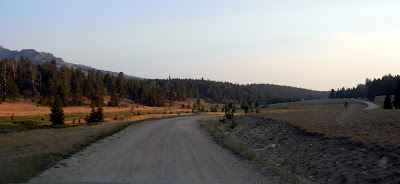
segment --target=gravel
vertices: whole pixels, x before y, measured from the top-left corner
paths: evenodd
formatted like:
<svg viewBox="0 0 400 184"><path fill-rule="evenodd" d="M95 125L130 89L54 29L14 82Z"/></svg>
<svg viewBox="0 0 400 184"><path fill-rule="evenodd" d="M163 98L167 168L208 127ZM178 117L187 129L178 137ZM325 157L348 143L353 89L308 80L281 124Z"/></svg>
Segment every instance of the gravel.
<svg viewBox="0 0 400 184"><path fill-rule="evenodd" d="M199 121L204 117L200 116L190 116L155 120L149 120L133 124L120 132L95 143L88 147L84 150L73 155L68 159L62 161L54 167L46 171L39 176L31 180L30 183L55 182L101 182L146 183L271 183L271 180L255 169L249 162L242 160L214 142L207 132L199 127Z"/></svg>

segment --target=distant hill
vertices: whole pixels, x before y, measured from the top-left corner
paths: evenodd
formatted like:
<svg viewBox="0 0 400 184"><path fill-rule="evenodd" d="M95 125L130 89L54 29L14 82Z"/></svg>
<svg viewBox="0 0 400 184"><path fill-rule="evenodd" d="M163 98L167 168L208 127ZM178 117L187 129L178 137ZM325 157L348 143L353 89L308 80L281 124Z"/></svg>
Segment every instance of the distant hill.
<svg viewBox="0 0 400 184"><path fill-rule="evenodd" d="M47 61L55 60L57 65L60 66L65 66L79 68L85 71L92 68L92 67L84 65L71 63L65 61L61 58L56 57L52 54L47 52L39 52L34 49L24 49L20 51L12 51L3 47L0 44L0 59L9 58L14 58L18 63L18 59L22 56L29 59L33 64L42 64ZM107 73L107 72L117 77L118 73L119 72L116 72L101 70L103 73ZM124 75L128 78L140 78L134 76Z"/></svg>

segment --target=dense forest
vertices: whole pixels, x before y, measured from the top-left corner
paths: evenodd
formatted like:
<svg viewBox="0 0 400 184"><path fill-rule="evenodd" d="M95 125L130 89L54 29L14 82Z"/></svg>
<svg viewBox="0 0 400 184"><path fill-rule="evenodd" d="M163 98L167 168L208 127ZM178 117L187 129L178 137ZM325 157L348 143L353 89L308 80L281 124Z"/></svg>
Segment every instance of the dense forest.
<svg viewBox="0 0 400 184"><path fill-rule="evenodd" d="M344 87L336 90L332 89L330 93L329 98L356 98L360 97L363 98L367 98L371 101L374 101L375 97L376 96L391 95L395 95L396 93L396 89L399 88L400 84L400 77L399 75L393 76L390 74L388 74L379 79L374 79L372 80L367 78L365 82L365 84L360 84L356 87L350 88L345 89Z"/></svg>
<svg viewBox="0 0 400 184"><path fill-rule="evenodd" d="M165 106L166 101L171 100L185 101L189 98L201 98L209 102L214 102L225 103L228 101L239 102L246 101L252 103L262 103L266 104L323 98L327 98L328 93L303 89L294 87L265 84L256 84L242 85L225 82L217 82L208 80L182 79L140 79L126 78L122 72L115 75L94 69L84 71L77 67L57 66L55 60L41 64L34 64L28 59L21 56L17 62L14 58L6 58L0 61L0 97L5 101L15 102L21 97L30 98L41 105L49 105L53 104L56 98L60 98L64 107L69 106L79 106L91 103L94 106L118 106L120 101L126 98L131 98L134 102L152 106ZM110 96L111 100L106 104L104 104L104 95Z"/></svg>

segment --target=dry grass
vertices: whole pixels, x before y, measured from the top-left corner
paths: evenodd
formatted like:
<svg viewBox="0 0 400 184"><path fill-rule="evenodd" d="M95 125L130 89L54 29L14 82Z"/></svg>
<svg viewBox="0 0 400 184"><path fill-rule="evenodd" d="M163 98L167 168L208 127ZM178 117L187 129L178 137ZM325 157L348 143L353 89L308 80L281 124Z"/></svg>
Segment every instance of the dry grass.
<svg viewBox="0 0 400 184"><path fill-rule="evenodd" d="M148 114L150 115L135 116L128 121L109 122L93 125L83 125L74 127L58 129L48 129L34 130L4 134L0 134L0 183L17 182L22 182L36 175L41 171L51 166L59 160L68 156L72 153L78 151L83 147L99 139L115 133L131 123L132 121L136 121L153 118L161 118L175 116L177 114Z"/></svg>
<svg viewBox="0 0 400 184"><path fill-rule="evenodd" d="M373 102L379 106L383 106L384 102L386 96L376 96L374 101ZM391 97L392 101L394 97L393 96L392 94Z"/></svg>
<svg viewBox="0 0 400 184"><path fill-rule="evenodd" d="M387 110L379 109L367 111L362 110L363 105L351 105L350 108L338 108L342 105L340 100L326 100L322 101L312 101L296 103L293 103L294 108L299 110L297 111L286 111L271 113L266 112L256 115L277 120L283 122L287 122L311 133L316 133L325 135L327 137L343 137L348 138L353 141L374 143L384 145L389 145L400 146L400 110ZM293 108L290 103L286 104L289 108ZM300 110L300 107L305 107L303 111ZM308 104L303 106L299 104ZM311 107L318 107L316 108L309 108Z"/></svg>
<svg viewBox="0 0 400 184"><path fill-rule="evenodd" d="M44 106L38 106L34 103L30 102L19 102L15 103L3 102L0 106L0 118L5 116L10 117L13 113L15 117L16 116L28 116L47 115L51 114L50 107ZM134 111L149 112L162 112L167 109L167 110L172 109L172 110L179 109L176 107L172 108L162 107L153 107L131 104L126 107L105 107L104 110L105 113L110 112L122 112L131 110L131 107L133 107ZM65 114L80 113L89 114L92 108L88 106L80 106L78 107L67 107L63 108Z"/></svg>
<svg viewBox="0 0 400 184"><path fill-rule="evenodd" d="M289 109L294 110L292 109L303 110L326 110L339 109L343 109L346 101L349 103L349 107L352 108L361 109L366 107L367 106L363 103L359 102L348 99L321 99L317 100L313 100L294 102L288 103L284 103L272 104L267 106L267 109Z"/></svg>
<svg viewBox="0 0 400 184"><path fill-rule="evenodd" d="M34 121L40 124L50 124L49 120L49 116L51 112L49 107L43 106L39 106L35 103L30 100L26 100L20 99L20 102L14 103L4 102L0 104L0 125L12 125L11 115L13 116L15 121ZM170 107L152 107L136 104L129 100L125 100L120 107L103 107L105 119L107 121L123 120L140 119L132 116L148 114L186 114L191 113L191 109L181 109L181 104L187 104L187 102L174 102L174 106ZM67 107L63 108L65 115L65 121L67 124L76 123L85 123L84 118L89 115L92 109L88 106L81 106L77 107ZM205 105L211 106L211 104L207 104Z"/></svg>

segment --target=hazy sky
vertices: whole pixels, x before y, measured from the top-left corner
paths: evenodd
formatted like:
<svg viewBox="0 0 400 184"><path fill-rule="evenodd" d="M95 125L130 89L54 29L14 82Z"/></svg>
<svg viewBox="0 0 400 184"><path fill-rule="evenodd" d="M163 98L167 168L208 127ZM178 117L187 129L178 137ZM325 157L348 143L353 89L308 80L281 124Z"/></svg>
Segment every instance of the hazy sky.
<svg viewBox="0 0 400 184"><path fill-rule="evenodd" d="M88 65L96 68L123 72L127 74L147 78L165 78L169 76L183 78L201 78L245 84L250 83L268 83L293 86L321 90L343 87L351 87L364 82L366 78L377 78L389 73L395 75L400 74L400 1L336 0L251 1L193 0L171 1L173 0L113 1L74 1L70 0L60 1L10 1L0 0L1 13L0 20L0 46L14 50L31 48L52 53L68 62Z"/></svg>

